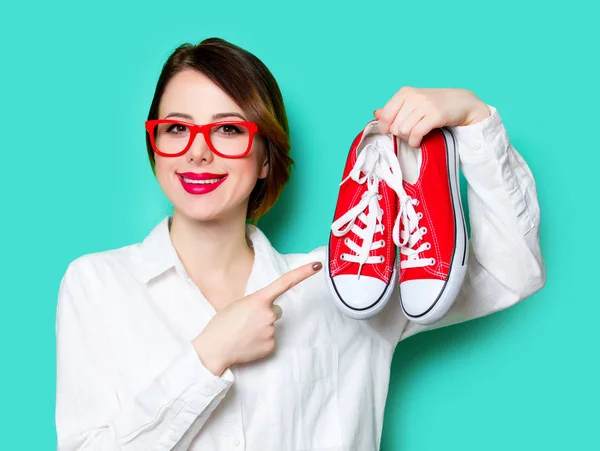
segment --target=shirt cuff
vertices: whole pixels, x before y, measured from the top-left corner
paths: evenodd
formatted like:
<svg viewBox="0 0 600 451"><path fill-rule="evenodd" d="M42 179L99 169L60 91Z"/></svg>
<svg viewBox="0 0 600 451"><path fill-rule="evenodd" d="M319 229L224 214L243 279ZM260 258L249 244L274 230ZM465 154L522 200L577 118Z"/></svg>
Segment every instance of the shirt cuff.
<svg viewBox="0 0 600 451"><path fill-rule="evenodd" d="M490 116L476 123L464 126L458 126L448 127L454 134L458 142L458 148L461 161L471 163L488 161L492 159L500 157L506 150L508 141L508 137L501 118L496 108L490 105L487 105L490 112Z"/></svg>

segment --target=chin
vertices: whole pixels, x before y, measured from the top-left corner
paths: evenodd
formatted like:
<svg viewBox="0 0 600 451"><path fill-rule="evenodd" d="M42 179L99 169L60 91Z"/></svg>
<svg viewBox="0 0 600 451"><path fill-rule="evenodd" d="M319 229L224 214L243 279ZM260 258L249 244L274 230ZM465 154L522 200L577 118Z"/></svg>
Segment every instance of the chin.
<svg viewBox="0 0 600 451"><path fill-rule="evenodd" d="M227 201L219 197L212 198L214 199L191 200L187 199L173 204L178 213L183 215L192 220L202 222L226 221L239 216L238 211L243 210L244 218L247 207L244 203L234 205L231 200Z"/></svg>
<svg viewBox="0 0 600 451"><path fill-rule="evenodd" d="M185 191L177 180L176 184L168 184L167 189L163 190L173 205L177 212L192 220L201 222L224 221L241 216L245 218L250 194L254 186L249 183L247 185L238 183L230 184L226 182L214 191L204 194L197 195L191 194Z"/></svg>
<svg viewBox="0 0 600 451"><path fill-rule="evenodd" d="M229 216L228 210L221 204L210 202L196 202L192 204L189 202L182 202L173 205L179 213L192 220L204 222L215 221L221 220Z"/></svg>

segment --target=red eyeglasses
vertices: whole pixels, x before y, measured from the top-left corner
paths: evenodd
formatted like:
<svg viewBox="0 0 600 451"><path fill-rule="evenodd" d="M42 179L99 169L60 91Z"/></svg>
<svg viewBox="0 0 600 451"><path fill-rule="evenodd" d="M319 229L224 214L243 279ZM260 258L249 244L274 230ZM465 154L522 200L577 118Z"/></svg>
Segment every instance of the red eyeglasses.
<svg viewBox="0 0 600 451"><path fill-rule="evenodd" d="M146 130L149 134L152 147L157 154L167 157L176 157L186 153L198 133L202 133L210 149L219 156L226 158L240 158L246 156L250 151L254 136L258 131L258 127L254 122L240 121L223 121L200 125L178 120L162 119L146 120L145 125Z"/></svg>

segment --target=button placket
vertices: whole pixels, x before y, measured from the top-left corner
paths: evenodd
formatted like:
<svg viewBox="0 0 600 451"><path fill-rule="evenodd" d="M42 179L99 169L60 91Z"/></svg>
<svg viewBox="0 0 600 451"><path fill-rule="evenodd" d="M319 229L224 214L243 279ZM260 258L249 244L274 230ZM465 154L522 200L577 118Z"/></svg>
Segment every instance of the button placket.
<svg viewBox="0 0 600 451"><path fill-rule="evenodd" d="M242 449L245 442L242 424L241 411L242 413L240 394L235 392L235 389L231 394L226 410L223 412L224 416L222 425L223 429L221 434L224 440L226 440L230 446L232 446L236 449ZM239 385L240 381L240 370L236 365L232 365L231 370Z"/></svg>

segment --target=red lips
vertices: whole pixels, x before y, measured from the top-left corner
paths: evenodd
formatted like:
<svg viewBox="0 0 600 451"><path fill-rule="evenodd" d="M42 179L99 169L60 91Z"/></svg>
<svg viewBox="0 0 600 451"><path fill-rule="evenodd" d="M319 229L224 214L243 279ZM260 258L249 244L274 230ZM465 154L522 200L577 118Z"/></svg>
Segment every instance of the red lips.
<svg viewBox="0 0 600 451"><path fill-rule="evenodd" d="M216 189L227 180L227 174L222 174L202 173L198 174L194 173L183 173L179 175L179 179L185 191L194 195L201 195L209 193ZM196 183L186 182L183 178L187 179L199 181L214 179L219 179L218 181L214 182L200 184Z"/></svg>

